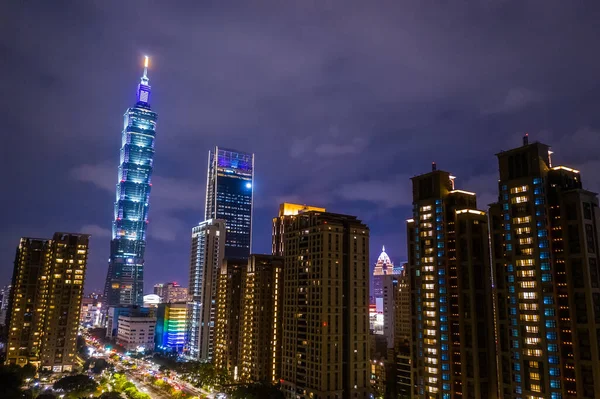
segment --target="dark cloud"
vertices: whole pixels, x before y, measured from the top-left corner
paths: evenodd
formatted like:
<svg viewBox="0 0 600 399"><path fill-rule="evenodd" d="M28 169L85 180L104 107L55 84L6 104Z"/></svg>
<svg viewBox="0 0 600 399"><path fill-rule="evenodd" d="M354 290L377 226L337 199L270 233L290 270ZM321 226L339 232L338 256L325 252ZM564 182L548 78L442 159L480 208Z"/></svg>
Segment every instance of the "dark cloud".
<svg viewBox="0 0 600 399"><path fill-rule="evenodd" d="M0 280L8 281L15 248L21 235L50 236L55 230L90 231L93 235L88 288L100 288L105 277L123 114L133 102L143 54L151 55L150 81L153 87L153 106L159 115L147 251L146 286L168 278L186 282L191 228L203 218L207 150L216 144L256 153L255 211L253 244L255 252L269 252L271 220L282 200L325 206L332 211L355 213L371 226L373 261L384 243L392 259L405 258L404 221L410 214L410 176L428 171L432 161L457 176L457 188L478 192L480 207L495 199L497 165L493 154L518 145L523 132L553 146L555 162L577 166L591 189L598 189L600 109L600 56L596 49L600 6L591 2L561 2L484 1L464 3L432 1L347 1L306 2L250 1L233 5L210 1L147 2L110 0L99 2L4 2L0 7L0 131L2 136L0 177L3 183L0 258L3 264Z"/></svg>

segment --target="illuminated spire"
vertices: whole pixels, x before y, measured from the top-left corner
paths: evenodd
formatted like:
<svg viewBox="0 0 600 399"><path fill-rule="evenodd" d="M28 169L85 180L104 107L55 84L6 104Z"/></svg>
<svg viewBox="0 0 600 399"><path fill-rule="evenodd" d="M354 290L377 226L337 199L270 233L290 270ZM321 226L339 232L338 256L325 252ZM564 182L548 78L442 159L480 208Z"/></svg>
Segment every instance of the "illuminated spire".
<svg viewBox="0 0 600 399"><path fill-rule="evenodd" d="M382 252L385 252L385 247L383 244L382 248Z"/></svg>
<svg viewBox="0 0 600 399"><path fill-rule="evenodd" d="M141 79L141 83L145 85L148 85L149 81L149 79L147 75L149 63L149 57L147 56L145 56L144 67L144 71L143 75Z"/></svg>
<svg viewBox="0 0 600 399"><path fill-rule="evenodd" d="M140 84L138 86L137 95L137 99L138 103L142 103L145 106L149 107L150 99L150 94L151 88L149 84L149 79L147 74L148 72L149 61L149 57L145 55L144 64L144 70L143 75L141 78Z"/></svg>

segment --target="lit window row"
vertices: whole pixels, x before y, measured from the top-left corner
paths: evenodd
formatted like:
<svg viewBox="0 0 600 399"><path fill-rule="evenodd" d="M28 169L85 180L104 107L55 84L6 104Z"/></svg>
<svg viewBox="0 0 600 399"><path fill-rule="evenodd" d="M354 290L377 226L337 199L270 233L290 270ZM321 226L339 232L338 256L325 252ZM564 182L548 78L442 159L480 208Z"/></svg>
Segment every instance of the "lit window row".
<svg viewBox="0 0 600 399"><path fill-rule="evenodd" d="M513 194L521 193L526 192L528 191L528 187L527 185L523 185L521 186L513 187L510 189L510 193Z"/></svg>

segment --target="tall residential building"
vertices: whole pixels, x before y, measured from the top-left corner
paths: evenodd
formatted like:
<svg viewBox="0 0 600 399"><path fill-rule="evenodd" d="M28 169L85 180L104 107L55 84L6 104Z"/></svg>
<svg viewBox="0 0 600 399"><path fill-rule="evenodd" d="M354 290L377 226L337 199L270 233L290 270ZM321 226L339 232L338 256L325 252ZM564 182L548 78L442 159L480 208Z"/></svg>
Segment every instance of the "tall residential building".
<svg viewBox="0 0 600 399"><path fill-rule="evenodd" d="M539 143L529 143L526 135L521 147L497 154L499 165L499 201L490 208L492 228L493 265L497 296L497 318L501 396L505 398L600 398L600 274L598 267L600 214L596 194L583 189L579 171L563 166L552 166L549 146Z"/></svg>
<svg viewBox="0 0 600 399"><path fill-rule="evenodd" d="M184 348L186 336L187 303L162 303L158 305L156 330L155 339L155 350L171 353L181 353Z"/></svg>
<svg viewBox="0 0 600 399"><path fill-rule="evenodd" d="M11 299L9 309L9 332L7 348L7 363L22 365L30 362L42 369L60 372L69 371L77 364L76 355L76 341L88 254L89 234L55 233L51 240L30 238L22 238L17 251L14 266Z"/></svg>
<svg viewBox="0 0 600 399"><path fill-rule="evenodd" d="M248 259L251 249L251 233L253 193L254 163L254 154L216 147L209 152L208 163L205 220L214 219L220 219L226 222L225 258L238 259Z"/></svg>
<svg viewBox="0 0 600 399"><path fill-rule="evenodd" d="M214 337L214 363L217 369L223 370L234 380L238 380L239 360L239 352L241 340L240 332L241 326L243 293L242 292L243 277L248 266L248 259L225 259L221 265L218 276L216 310L216 323Z"/></svg>
<svg viewBox="0 0 600 399"><path fill-rule="evenodd" d="M187 356L196 360L207 361L213 359L213 340L216 311L217 280L224 254L226 235L225 220L217 219L211 219L201 223L192 229L192 242L190 271L189 292L191 299L188 308L188 329L186 349Z"/></svg>
<svg viewBox="0 0 600 399"><path fill-rule="evenodd" d="M311 211L326 212L325 208L289 203L281 203L279 209L278 217L273 219L273 223L272 238L273 236L272 251L273 255L283 256L285 248L284 235L287 224L294 219L294 217L300 213Z"/></svg>
<svg viewBox="0 0 600 399"><path fill-rule="evenodd" d="M284 257L283 320L281 341L283 345L281 379L282 389L287 398L368 398L370 381L368 304L369 292L369 228L354 216L315 211L302 211L286 215L283 205L279 217L274 220L274 248L278 248Z"/></svg>
<svg viewBox="0 0 600 399"><path fill-rule="evenodd" d="M137 90L137 103L132 107L127 109L124 118L116 194L109 263L104 293L104 300L107 306L143 305L143 274L149 201L153 163L157 114L150 109L150 88L147 74L148 58L146 57L143 76Z"/></svg>
<svg viewBox="0 0 600 399"><path fill-rule="evenodd" d="M187 287L183 287L176 282L170 282L166 283L154 284L154 294L160 297L162 303L168 303L187 302L189 298L188 291L189 291Z"/></svg>
<svg viewBox="0 0 600 399"><path fill-rule="evenodd" d="M447 172L437 170L434 163L432 172L412 178L413 188L413 220L408 221L408 270L411 280L414 331L413 338L415 358L412 366L415 371L416 397L448 399L456 397L497 398L491 275L490 271L487 220L487 214L476 209L476 198L474 193L454 189L454 177Z"/></svg>
<svg viewBox="0 0 600 399"><path fill-rule="evenodd" d="M282 337L282 318L281 314L283 305L283 259L277 256L252 254L250 258L243 277L242 306L243 311L242 318L239 324L241 338L240 359L241 369L239 374L242 381L268 381L275 382L280 380Z"/></svg>

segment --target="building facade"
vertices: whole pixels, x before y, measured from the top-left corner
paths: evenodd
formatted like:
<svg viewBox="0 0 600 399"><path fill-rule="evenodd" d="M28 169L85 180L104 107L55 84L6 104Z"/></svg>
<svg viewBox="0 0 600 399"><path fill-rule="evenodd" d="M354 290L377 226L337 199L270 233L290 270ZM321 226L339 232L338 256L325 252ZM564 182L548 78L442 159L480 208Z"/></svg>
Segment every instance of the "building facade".
<svg viewBox="0 0 600 399"><path fill-rule="evenodd" d="M277 256L252 254L250 258L243 279L242 318L239 324L241 331L240 364L241 362L240 380L245 382L254 381L265 381L276 382L280 380L282 337L282 319L281 315L283 303L283 259Z"/></svg>
<svg viewBox="0 0 600 399"><path fill-rule="evenodd" d="M396 391L400 399L407 399L412 397L414 383L412 363L413 362L412 345L412 329L413 327L411 309L411 295L410 276L407 270L407 263L403 263L402 269L397 276L398 282L395 295L395 314L394 321L395 325L394 340L394 348L396 360Z"/></svg>
<svg viewBox="0 0 600 399"><path fill-rule="evenodd" d="M563 166L552 166L549 146L539 143L529 144L527 135L521 147L497 154L499 165L499 202L491 206L493 262L497 299L497 316L501 396L505 398L600 398L600 284L598 266L598 239L600 218L597 195L583 189L579 171Z"/></svg>
<svg viewBox="0 0 600 399"><path fill-rule="evenodd" d="M183 351L186 339L187 303L160 303L156 312L157 316L156 332L155 337L155 350L170 353L180 353Z"/></svg>
<svg viewBox="0 0 600 399"><path fill-rule="evenodd" d="M188 289L187 287L183 287L176 282L167 282L169 283L154 284L154 294L160 297L162 303L170 303L187 302L189 298Z"/></svg>
<svg viewBox="0 0 600 399"><path fill-rule="evenodd" d="M284 286L283 291L282 358L281 387L287 398L368 398L370 394L369 326L368 318L369 278L369 228L354 216L315 211L301 211L294 214L282 215L274 220L274 249L279 245L284 259L283 276Z"/></svg>
<svg viewBox="0 0 600 399"><path fill-rule="evenodd" d="M185 351L187 356L195 360L210 361L213 357L213 338L215 324L218 274L224 257L226 234L225 220L218 219L202 222L192 230L192 242L190 272L189 291L191 298L188 308L187 342Z"/></svg>
<svg viewBox="0 0 600 399"><path fill-rule="evenodd" d="M9 333L7 347L7 364L23 365L29 362L42 369L56 371L70 371L76 364L76 342L87 262L89 242L89 234L55 233L51 240L27 238L22 238L18 247L14 265L11 299L9 309Z"/></svg>
<svg viewBox="0 0 600 399"><path fill-rule="evenodd" d="M476 194L454 188L454 177L447 172L437 170L434 163L432 172L412 178L413 188L413 219L408 221L408 271L411 281L414 333L413 348L414 358L413 366L416 390L414 397L449 399L454 397L495 398L497 394L491 275L489 264L489 250L486 213L476 209Z"/></svg>
<svg viewBox="0 0 600 399"><path fill-rule="evenodd" d="M120 315L118 321L118 329L116 341L118 345L129 351L154 351L155 340L156 318L151 316L132 316Z"/></svg>
<svg viewBox="0 0 600 399"><path fill-rule="evenodd" d="M124 116L120 156L112 232L109 263L104 293L105 306L143 305L143 279L144 257L146 242L146 233L153 166L157 114L150 109L150 88L147 74L148 58L146 57L144 72L137 90L137 103L127 110Z"/></svg>
<svg viewBox="0 0 600 399"><path fill-rule="evenodd" d="M209 151L207 181L205 220L214 219L220 219L225 221L226 227L225 258L238 259L248 259L251 249L251 235L254 167L254 154L216 147L214 150Z"/></svg>
<svg viewBox="0 0 600 399"><path fill-rule="evenodd" d="M0 326L5 326L7 323L7 314L10 298L10 294L12 287L11 285L7 285L0 290Z"/></svg>
<svg viewBox="0 0 600 399"><path fill-rule="evenodd" d="M116 339L118 332L119 316L144 317L154 317L154 309L149 307L129 306L125 307L112 307L107 310L106 321L107 330L106 331L106 337L110 339Z"/></svg>
<svg viewBox="0 0 600 399"><path fill-rule="evenodd" d="M85 327L95 327L104 326L104 319L102 309L102 303L96 299L88 297L84 297L82 301L80 316L80 324Z"/></svg>
<svg viewBox="0 0 600 399"><path fill-rule="evenodd" d="M225 259L222 263L218 276L216 308L216 323L214 337L214 363L217 369L225 371L234 381L238 379L240 362L239 359L239 354L241 339L240 332L241 328L243 291L242 285L244 276L248 265L248 259Z"/></svg>

